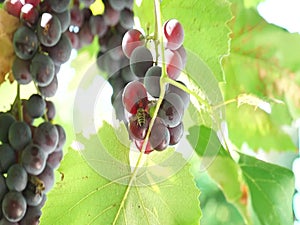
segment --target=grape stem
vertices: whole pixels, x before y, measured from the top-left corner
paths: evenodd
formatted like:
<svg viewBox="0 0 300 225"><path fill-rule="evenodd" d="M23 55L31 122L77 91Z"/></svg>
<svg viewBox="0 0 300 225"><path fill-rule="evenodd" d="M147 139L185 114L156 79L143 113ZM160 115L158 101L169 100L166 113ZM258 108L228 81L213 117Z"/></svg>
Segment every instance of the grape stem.
<svg viewBox="0 0 300 225"><path fill-rule="evenodd" d="M154 122L158 114L159 109L164 97L165 91L165 83L166 85L164 78L166 78L167 77L165 61L164 54L164 48L163 44L161 44L162 52L162 74L160 80L160 95L158 100L154 111L153 116L150 121L149 127L140 152L139 156L132 174L122 200L119 207L116 215L112 224L114 225L116 224L122 210L124 206L126 200L137 175L139 169L139 165L140 165L146 149L147 144L149 140L150 134L154 124ZM163 43L162 33L160 27L161 29L161 13L160 4L159 0L154 0L155 23L155 31L154 35L155 39L155 45L156 55L158 55L158 39L160 43Z"/></svg>
<svg viewBox="0 0 300 225"><path fill-rule="evenodd" d="M20 92L20 84L17 84L17 94L16 98L17 100L18 116L20 121L23 121L22 105L21 103Z"/></svg>

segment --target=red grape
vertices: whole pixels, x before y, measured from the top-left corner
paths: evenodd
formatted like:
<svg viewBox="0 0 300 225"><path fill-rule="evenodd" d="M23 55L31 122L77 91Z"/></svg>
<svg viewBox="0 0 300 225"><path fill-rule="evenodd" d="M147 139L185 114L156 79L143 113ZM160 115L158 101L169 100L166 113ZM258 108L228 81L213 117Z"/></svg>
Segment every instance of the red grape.
<svg viewBox="0 0 300 225"><path fill-rule="evenodd" d="M139 30L135 29L130 29L132 30L127 31L123 37L122 44L122 48L125 55L129 58L131 57L132 52L136 47L144 45L144 39L143 35Z"/></svg>
<svg viewBox="0 0 300 225"><path fill-rule="evenodd" d="M175 19L171 19L166 22L165 23L163 27L164 36L166 40L166 48L173 50L175 50L177 49L183 44L184 34L183 28L181 24Z"/></svg>

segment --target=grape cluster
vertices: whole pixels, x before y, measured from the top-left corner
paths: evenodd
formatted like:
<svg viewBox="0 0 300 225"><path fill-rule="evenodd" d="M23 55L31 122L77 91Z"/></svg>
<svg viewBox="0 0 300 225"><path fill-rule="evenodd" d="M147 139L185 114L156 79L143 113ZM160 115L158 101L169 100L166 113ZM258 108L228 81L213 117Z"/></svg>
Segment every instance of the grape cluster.
<svg viewBox="0 0 300 225"><path fill-rule="evenodd" d="M0 115L0 179L0 224L16 224L25 225L38 224L41 213L41 209L45 203L47 192L53 187L55 178L54 171L59 165L63 157L63 149L66 139L65 131L60 125L51 123L55 116L55 108L53 102L44 100L42 96L38 94L32 94L28 100L22 99L22 116L25 120L19 120L18 109L18 104L14 104L9 112L2 112ZM36 126L32 125L41 118L46 118Z"/></svg>
<svg viewBox="0 0 300 225"><path fill-rule="evenodd" d="M129 116L128 121L128 129L130 138L134 141L138 149L141 150L147 133L154 109L161 94L160 82L160 78L162 74L162 64L160 48L160 44L156 39L152 39L154 46L149 43L151 36L145 37L138 29L131 29L125 33L122 42L122 49L124 53L129 59L130 72L140 79L136 80L130 82L126 85L122 94L122 102ZM165 149L170 145L176 145L180 140L184 131L182 120L184 112L188 105L190 100L189 94L176 86L168 83L165 88L165 93L149 137L149 141L146 145L145 153L149 153L154 150L161 151ZM186 55L183 45L183 29L181 24L175 19L171 19L166 22L163 27L164 41L164 52L166 67L166 73L172 79L176 81L185 65ZM177 82L185 86L181 81Z"/></svg>
<svg viewBox="0 0 300 225"><path fill-rule="evenodd" d="M60 68L61 64L65 63L70 57L72 46L68 37L65 33L69 26L70 20L70 13L68 7L70 0L65 0L61 1L55 0L47 0L40 2L40 0L5 0L4 5L4 9L13 16L20 18L21 25L14 34L13 39L13 45L16 56L12 66L12 72L15 79L18 83L24 85L29 83L33 80L37 86L39 91L43 96L48 97L54 96L57 90L58 84L56 75Z"/></svg>

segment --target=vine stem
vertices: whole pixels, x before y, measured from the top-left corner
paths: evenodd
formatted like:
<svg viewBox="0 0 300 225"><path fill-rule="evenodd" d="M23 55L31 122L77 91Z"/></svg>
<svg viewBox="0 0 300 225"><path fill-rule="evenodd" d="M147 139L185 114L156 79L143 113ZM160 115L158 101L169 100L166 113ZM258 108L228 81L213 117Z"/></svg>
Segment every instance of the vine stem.
<svg viewBox="0 0 300 225"><path fill-rule="evenodd" d="M150 134L154 124L154 122L158 114L159 109L164 97L165 91L165 79L163 79L167 76L165 63L164 52L163 44L161 44L162 50L162 63L163 65L162 70L162 74L160 80L160 95L158 100L154 111L153 116L150 121L149 127L145 138L137 161L134 169L131 176L123 198L120 204L119 208L112 224L114 225L116 224L121 212L128 197L130 191L133 185L133 183L137 175L139 170L139 166L141 163L143 157L146 150L147 144L149 140ZM158 43L156 40L159 40L160 43L163 43L163 40L161 30L161 13L160 4L159 0L154 0L155 23L155 31L154 35L155 39L155 45L156 55L158 54Z"/></svg>
<svg viewBox="0 0 300 225"><path fill-rule="evenodd" d="M22 104L21 106L20 88L20 84L17 84L17 94L16 98L17 100L18 116L20 121L23 121Z"/></svg>

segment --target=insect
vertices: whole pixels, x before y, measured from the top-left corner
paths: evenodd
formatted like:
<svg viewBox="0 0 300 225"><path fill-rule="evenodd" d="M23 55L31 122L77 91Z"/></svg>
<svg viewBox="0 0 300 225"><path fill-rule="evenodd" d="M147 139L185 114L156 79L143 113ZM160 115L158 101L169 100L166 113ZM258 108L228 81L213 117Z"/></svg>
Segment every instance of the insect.
<svg viewBox="0 0 300 225"><path fill-rule="evenodd" d="M138 108L136 116L137 118L137 122L140 127L144 126L146 122L146 113L145 109L141 108Z"/></svg>

